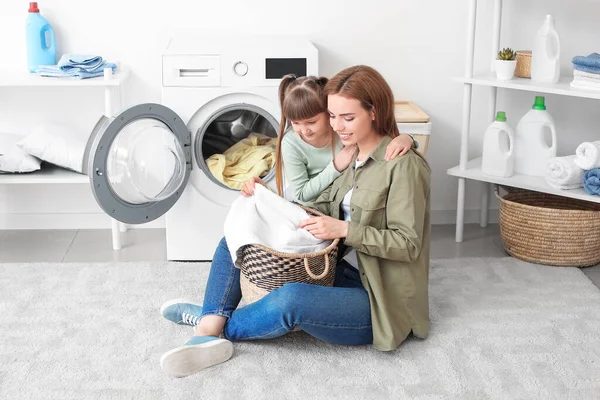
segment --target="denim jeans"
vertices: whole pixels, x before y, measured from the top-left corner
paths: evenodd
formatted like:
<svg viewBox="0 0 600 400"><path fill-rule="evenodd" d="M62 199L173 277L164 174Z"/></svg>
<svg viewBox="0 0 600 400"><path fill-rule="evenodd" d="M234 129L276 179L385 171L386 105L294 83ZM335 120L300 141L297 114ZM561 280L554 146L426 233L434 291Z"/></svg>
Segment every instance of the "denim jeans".
<svg viewBox="0 0 600 400"><path fill-rule="evenodd" d="M234 265L224 237L215 251L207 284L202 315L219 315L228 318L224 328L224 336L232 341L276 338L298 328L317 338L330 343L346 345L356 345L371 344L373 340L369 297L361 282L358 271L343 260L337 264L334 287L328 287L299 283L290 283L273 291L258 301L240 308L237 307L242 297L240 285L240 271Z"/></svg>

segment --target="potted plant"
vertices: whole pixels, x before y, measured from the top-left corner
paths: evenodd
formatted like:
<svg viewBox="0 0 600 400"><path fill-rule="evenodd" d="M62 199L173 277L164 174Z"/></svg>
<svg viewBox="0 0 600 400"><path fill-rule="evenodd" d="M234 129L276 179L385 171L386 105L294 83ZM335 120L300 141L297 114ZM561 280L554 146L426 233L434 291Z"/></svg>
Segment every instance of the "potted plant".
<svg viewBox="0 0 600 400"><path fill-rule="evenodd" d="M516 52L509 48L504 48L497 53L497 58L495 61L495 65L496 75L498 80L509 80L513 78L515 70L516 64Z"/></svg>

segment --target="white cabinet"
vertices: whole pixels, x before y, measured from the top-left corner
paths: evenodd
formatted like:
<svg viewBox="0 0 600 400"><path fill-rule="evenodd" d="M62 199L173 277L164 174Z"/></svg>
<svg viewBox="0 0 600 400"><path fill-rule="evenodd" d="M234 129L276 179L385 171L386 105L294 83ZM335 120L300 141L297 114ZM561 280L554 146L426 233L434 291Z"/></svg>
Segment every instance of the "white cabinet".
<svg viewBox="0 0 600 400"><path fill-rule="evenodd" d="M529 79L517 78L507 81L498 81L493 73L489 73L481 75L473 75L475 49L476 15L478 0L470 0L469 7L465 77L456 79L464 84L463 93L462 128L460 154L460 164L447 170L448 175L458 177L458 194L456 224L456 242L462 242L463 238L465 194L465 185L467 179L479 181L485 185L481 197L481 206L480 223L481 227L486 227L488 217L490 185L497 184L515 187L567 197L600 203L600 196L588 195L583 189L569 190L554 189L547 184L544 178L517 174L507 178L496 177L483 174L481 167L481 157L475 158L470 158L468 152L471 118L472 89L474 85L489 87L490 93L489 122L493 121L496 112L497 88L534 92L538 94L551 94L592 99L600 99L600 92L573 89L569 85L573 76L563 76L557 84L548 84L533 82ZM500 47L500 31L502 12L502 0L494 0L493 32L490 50L491 61L495 58L497 51Z"/></svg>
<svg viewBox="0 0 600 400"><path fill-rule="evenodd" d="M104 77L100 77L80 80L70 79L41 77L27 72L7 72L0 75L0 88L5 87L55 87L59 89L63 87L104 87L105 115L109 117L113 115L113 104L115 100L119 101L122 94L122 86L128 76L128 70L121 70L114 74L107 73ZM11 185L56 184L90 184L88 176L57 167L45 167L41 170L32 173L20 174L0 174L0 184ZM113 219L112 224L112 235L113 249L118 251L121 247L120 232L126 230L126 226Z"/></svg>

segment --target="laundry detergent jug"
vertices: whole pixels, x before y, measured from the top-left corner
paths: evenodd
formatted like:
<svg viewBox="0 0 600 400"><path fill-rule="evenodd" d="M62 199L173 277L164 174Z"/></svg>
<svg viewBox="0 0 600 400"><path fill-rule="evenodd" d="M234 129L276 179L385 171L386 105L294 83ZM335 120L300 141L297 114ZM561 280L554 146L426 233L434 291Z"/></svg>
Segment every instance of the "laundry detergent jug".
<svg viewBox="0 0 600 400"><path fill-rule="evenodd" d="M517 125L515 133L515 173L537 176L544 176L548 162L551 158L556 157L557 151L557 144L555 124L550 114L546 111L545 100L544 96L536 96L533 108L523 116ZM549 133L551 144L547 144L547 134Z"/></svg>
<svg viewBox="0 0 600 400"><path fill-rule="evenodd" d="M499 111L494 122L487 128L484 136L482 158L482 172L486 174L502 177L509 177L513 175L514 167L514 133L511 127L508 125L505 112Z"/></svg>
<svg viewBox="0 0 600 400"><path fill-rule="evenodd" d="M531 77L532 81L551 83L558 83L560 76L560 54L561 50L559 37L555 28L555 22L552 15L547 15L543 25L536 34L532 50L531 67Z"/></svg>
<svg viewBox="0 0 600 400"><path fill-rule="evenodd" d="M39 65L56 65L56 45L54 31L46 19L40 15L37 2L30 2L29 11L26 23L27 64L30 72L35 72Z"/></svg>

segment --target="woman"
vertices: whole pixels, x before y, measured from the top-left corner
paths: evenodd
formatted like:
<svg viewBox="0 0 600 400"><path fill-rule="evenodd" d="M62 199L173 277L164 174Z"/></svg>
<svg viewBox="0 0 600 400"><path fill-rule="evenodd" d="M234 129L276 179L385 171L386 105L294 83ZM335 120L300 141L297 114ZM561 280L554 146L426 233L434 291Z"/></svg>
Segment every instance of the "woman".
<svg viewBox="0 0 600 400"><path fill-rule="evenodd" d="M217 249L212 263L203 308L183 302L167 304L163 309L163 316L172 321L182 323L199 321L195 329L195 335L184 345L168 352L161 357L161 368L171 375L185 376L229 359L233 352L233 341L276 338L298 328L315 337L330 343L346 345L362 345L371 343L380 351L394 350L411 332L418 337L425 338L429 329L428 302L430 171L428 165L417 153L410 151L403 157L385 162L386 147L398 133L393 114L393 95L389 86L377 71L367 66L355 66L342 71L329 81L325 88L331 125L345 146L357 145L357 151L352 164L312 205L330 216L309 218L300 225L319 239L343 238L344 244L356 250L354 262L340 261L337 266L334 288L293 282L273 291L260 300L241 308L236 308L242 296L239 285L239 270L235 268L224 239Z"/></svg>
<svg viewBox="0 0 600 400"><path fill-rule="evenodd" d="M344 147L330 125L324 89L328 78L304 77L297 77L293 75L285 75L282 80L279 87L280 106L282 113L277 145L276 160L276 184L279 195L284 196L284 171L288 187L286 188L287 197L293 201L303 204L313 200L336 179L349 164L356 149L354 145ZM386 160L405 155L416 143L410 135L404 134L396 137L387 147ZM255 182L265 183L259 178L253 178L244 184L241 193L246 196L252 195Z"/></svg>

